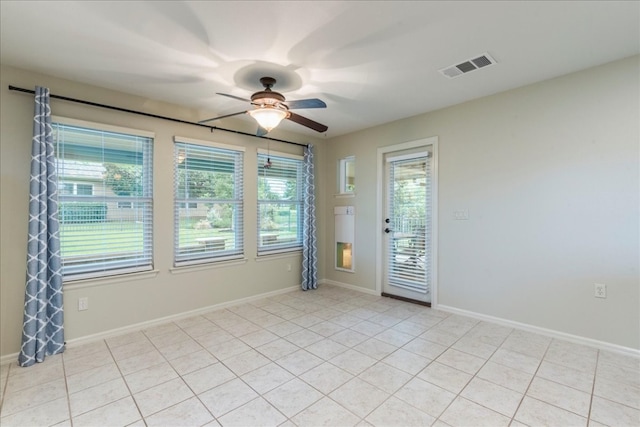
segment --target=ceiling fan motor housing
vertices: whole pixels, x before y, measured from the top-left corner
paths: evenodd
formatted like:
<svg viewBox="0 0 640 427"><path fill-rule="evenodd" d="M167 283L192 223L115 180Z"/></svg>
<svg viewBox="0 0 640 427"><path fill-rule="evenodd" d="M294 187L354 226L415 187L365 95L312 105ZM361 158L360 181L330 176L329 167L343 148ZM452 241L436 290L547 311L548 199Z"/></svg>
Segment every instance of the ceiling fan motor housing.
<svg viewBox="0 0 640 427"><path fill-rule="evenodd" d="M281 94L270 89L276 84L276 79L272 77L263 77L259 79L261 83L264 86L265 90L254 93L251 97L251 102L261 107L274 107L282 109L286 111L288 108L284 103L286 98Z"/></svg>
<svg viewBox="0 0 640 427"><path fill-rule="evenodd" d="M260 105L276 105L278 104L287 107L282 104L285 100L285 97L280 93L269 90L257 92L251 96L251 102Z"/></svg>

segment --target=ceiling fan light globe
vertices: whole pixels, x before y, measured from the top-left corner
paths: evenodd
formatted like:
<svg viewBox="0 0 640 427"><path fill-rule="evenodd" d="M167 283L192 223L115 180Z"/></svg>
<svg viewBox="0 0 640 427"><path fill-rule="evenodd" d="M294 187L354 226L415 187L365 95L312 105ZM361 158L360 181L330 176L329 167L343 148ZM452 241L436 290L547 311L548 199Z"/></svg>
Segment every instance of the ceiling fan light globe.
<svg viewBox="0 0 640 427"><path fill-rule="evenodd" d="M263 107L252 110L248 112L258 123L261 127L269 131L278 126L279 123L287 116L287 112L281 109L270 107Z"/></svg>

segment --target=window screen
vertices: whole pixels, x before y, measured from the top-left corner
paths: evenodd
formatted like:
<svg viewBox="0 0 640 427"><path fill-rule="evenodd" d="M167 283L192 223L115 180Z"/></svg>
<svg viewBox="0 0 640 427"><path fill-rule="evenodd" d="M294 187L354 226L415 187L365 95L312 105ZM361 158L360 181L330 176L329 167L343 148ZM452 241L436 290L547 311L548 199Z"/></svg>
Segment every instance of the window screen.
<svg viewBox="0 0 640 427"><path fill-rule="evenodd" d="M152 151L153 141L150 137L54 123L53 133L56 150L56 162L59 185L59 212L61 251L65 280L104 276L152 269L152 232L153 210L152 187Z"/></svg>
<svg viewBox="0 0 640 427"><path fill-rule="evenodd" d="M277 156L259 153L258 158L258 254L264 254L270 252L297 249L302 246L302 225L303 159Z"/></svg>
<svg viewBox="0 0 640 427"><path fill-rule="evenodd" d="M174 176L175 196L174 203L175 233L175 265L180 265L243 257L243 151L188 143L176 139L174 146Z"/></svg>

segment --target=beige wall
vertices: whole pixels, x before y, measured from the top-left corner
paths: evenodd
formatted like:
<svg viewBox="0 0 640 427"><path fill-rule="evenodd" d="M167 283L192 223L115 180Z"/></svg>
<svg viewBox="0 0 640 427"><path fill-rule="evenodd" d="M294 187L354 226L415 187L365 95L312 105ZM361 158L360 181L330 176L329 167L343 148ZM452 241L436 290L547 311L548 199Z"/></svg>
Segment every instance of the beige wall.
<svg viewBox="0 0 640 427"><path fill-rule="evenodd" d="M326 279L375 290L376 235L383 227L376 223L376 148L434 136L439 138L438 257L438 304L640 350L639 197L639 124L640 113L639 56L606 65L330 140L326 173L329 189L323 214L330 219L335 205L354 205L356 209L356 273L333 271L333 246L326 245ZM350 199L335 198L338 159L351 155L356 157L356 198ZM607 284L607 299L594 299L594 282ZM469 209L469 221L453 221L453 210ZM332 221L324 231L327 243L334 237Z"/></svg>
<svg viewBox="0 0 640 427"><path fill-rule="evenodd" d="M640 349L639 234L639 58L636 57L326 141L273 132L273 137L315 144L318 175L316 188L320 254L319 277L371 290L375 290L376 240L376 148L434 136L439 137L439 221L438 304L633 348ZM172 199L161 195L172 186L170 173L155 173L155 277L65 290L65 336L69 340L249 296L300 284L300 256L255 262L255 187L246 185L247 262L243 265L173 274L172 267ZM32 89L36 84L49 87L53 93L194 121L208 114L3 66L0 75L0 238L0 356L19 351L25 273L32 96L8 91L8 84ZM209 133L206 129L53 100L53 113L57 115L156 132L154 159L156 171L170 169L173 134L247 147L246 170L254 172L256 149L265 147L265 141L224 132ZM356 273L337 272L333 265L333 236L333 206L353 204L356 208ZM357 196L351 199L335 198L338 159L355 154ZM607 283L608 299L593 298L593 283ZM452 221L454 209L469 209L469 221ZM77 298L89 296L89 311L77 312ZM271 150L296 151L296 147L272 142ZM233 128L254 132L239 120ZM289 262L294 271L285 271Z"/></svg>
<svg viewBox="0 0 640 427"><path fill-rule="evenodd" d="M299 285L301 281L301 254L296 253L288 257L256 261L256 187L250 184L256 180L256 150L268 146L265 140L219 131L210 134L209 129L56 100L51 100L53 115L155 132L154 155L154 266L157 275L113 283L94 281L82 286L65 284L65 339L71 340L127 326L246 297ZM5 356L19 351L23 308L26 265L26 238L28 218L28 191L33 109L33 96L8 90L9 85L32 89L37 85L49 87L52 93L192 121L211 116L211 112L202 114L188 109L3 66L0 75L0 206L0 314L1 326L0 355ZM185 269L179 274L171 273L173 254L172 154L174 135L246 147L245 214L246 264L202 270ZM273 131L271 137L315 145L316 164L324 164L326 143L321 140ZM303 148L271 141L269 149L301 154ZM233 128L248 132L256 132L249 121L238 120ZM89 298L89 311L77 311L77 299L85 296ZM319 171L317 191L319 203L323 203L323 171ZM319 227L324 228L323 217L318 215ZM324 266L323 250L320 257L320 270ZM293 271L287 272L287 264L291 264Z"/></svg>

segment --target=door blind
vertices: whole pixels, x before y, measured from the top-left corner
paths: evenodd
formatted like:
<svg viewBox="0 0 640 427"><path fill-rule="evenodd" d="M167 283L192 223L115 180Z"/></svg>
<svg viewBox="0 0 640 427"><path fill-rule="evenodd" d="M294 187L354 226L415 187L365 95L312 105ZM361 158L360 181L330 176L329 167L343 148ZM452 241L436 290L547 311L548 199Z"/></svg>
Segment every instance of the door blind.
<svg viewBox="0 0 640 427"><path fill-rule="evenodd" d="M388 217L391 232L388 241L388 279L390 285L425 293L430 290L431 267L431 201L432 183L431 160L429 156L407 158L389 159Z"/></svg>

